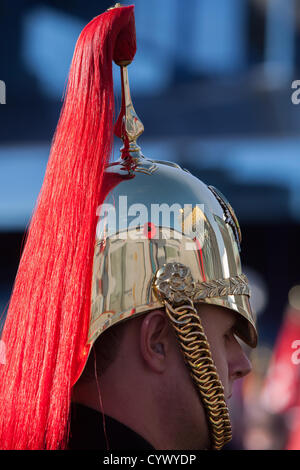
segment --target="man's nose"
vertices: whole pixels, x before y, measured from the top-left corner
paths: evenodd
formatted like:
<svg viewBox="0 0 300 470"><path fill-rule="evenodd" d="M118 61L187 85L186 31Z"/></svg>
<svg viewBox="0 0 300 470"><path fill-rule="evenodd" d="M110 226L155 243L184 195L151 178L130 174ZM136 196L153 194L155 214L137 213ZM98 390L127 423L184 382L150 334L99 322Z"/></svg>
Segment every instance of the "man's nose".
<svg viewBox="0 0 300 470"><path fill-rule="evenodd" d="M232 355L229 366L229 373L233 380L235 380L243 377L250 373L252 369L251 363L249 359L243 350L241 346L237 343L235 353Z"/></svg>

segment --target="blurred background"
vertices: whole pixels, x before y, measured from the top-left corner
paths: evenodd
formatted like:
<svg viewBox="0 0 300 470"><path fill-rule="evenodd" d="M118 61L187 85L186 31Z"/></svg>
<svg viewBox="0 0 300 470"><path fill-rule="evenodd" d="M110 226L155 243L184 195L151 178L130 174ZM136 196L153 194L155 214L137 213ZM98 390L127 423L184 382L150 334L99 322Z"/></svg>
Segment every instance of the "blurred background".
<svg viewBox="0 0 300 470"><path fill-rule="evenodd" d="M152 159L175 161L209 184L218 187L232 204L239 219L243 234L242 261L253 291L252 306L257 313L260 338L258 347L252 354L253 374L237 384L232 401L234 439L228 448L239 449L269 449L300 448L300 300L300 166L300 107L291 96L297 91L291 84L300 77L300 0L155 0L138 0L122 4L135 4L138 51L134 62L129 68L130 79L134 105L145 126L145 132L139 141L144 154ZM112 1L94 0L53 1L0 0L0 79L6 83L6 103L0 109L0 330L5 318L5 313L16 273L25 232L42 182L52 137L58 120L71 59L78 35L85 24L112 5ZM120 104L120 87L118 71L115 67L116 101ZM116 155L121 144L116 142Z"/></svg>

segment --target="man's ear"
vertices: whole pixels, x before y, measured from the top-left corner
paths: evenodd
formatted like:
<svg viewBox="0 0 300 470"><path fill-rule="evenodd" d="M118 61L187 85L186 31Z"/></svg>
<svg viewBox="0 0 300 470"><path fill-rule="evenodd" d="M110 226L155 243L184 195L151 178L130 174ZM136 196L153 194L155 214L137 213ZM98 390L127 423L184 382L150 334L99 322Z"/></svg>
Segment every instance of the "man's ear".
<svg viewBox="0 0 300 470"><path fill-rule="evenodd" d="M157 373L163 373L167 366L167 356L170 351L171 343L170 326L164 310L155 310L148 313L143 319L140 329L140 348L142 356L147 366Z"/></svg>

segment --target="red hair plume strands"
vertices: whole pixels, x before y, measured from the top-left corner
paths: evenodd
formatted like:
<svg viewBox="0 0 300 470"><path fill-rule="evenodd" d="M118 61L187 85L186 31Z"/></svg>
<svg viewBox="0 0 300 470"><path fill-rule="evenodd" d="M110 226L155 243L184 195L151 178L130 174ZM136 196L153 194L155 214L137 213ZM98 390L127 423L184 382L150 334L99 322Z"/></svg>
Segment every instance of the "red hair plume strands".
<svg viewBox="0 0 300 470"><path fill-rule="evenodd" d="M112 9L93 19L83 30L77 42L70 70L66 96L53 141L43 184L29 229L26 243L20 263L1 340L6 344L6 366L0 365L0 449L62 449L67 447L69 410L72 385L85 364L88 353L86 343L90 314L90 298L93 258L97 220L96 211L104 197L102 181L104 169L111 153L113 141L114 98L113 94L112 61L132 60L136 51L134 12L133 6Z"/></svg>

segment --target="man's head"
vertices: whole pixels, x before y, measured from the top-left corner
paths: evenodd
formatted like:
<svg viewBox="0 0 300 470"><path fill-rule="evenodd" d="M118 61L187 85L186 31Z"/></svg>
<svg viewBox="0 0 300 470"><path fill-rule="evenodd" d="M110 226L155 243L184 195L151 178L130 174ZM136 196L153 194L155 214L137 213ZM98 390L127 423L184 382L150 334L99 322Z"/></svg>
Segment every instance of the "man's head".
<svg viewBox="0 0 300 470"><path fill-rule="evenodd" d="M186 364L173 329L164 310L158 309L113 327L103 334L95 344L95 354L91 354L85 372L75 388L75 399L100 410L100 404L96 382L97 378L103 404L103 411L127 425L142 435L157 449L202 449L210 446L208 424L205 410ZM250 372L250 363L235 336L236 314L228 309L212 305L198 304L198 310L210 347L213 359L223 386L226 400L231 396L233 382Z"/></svg>

